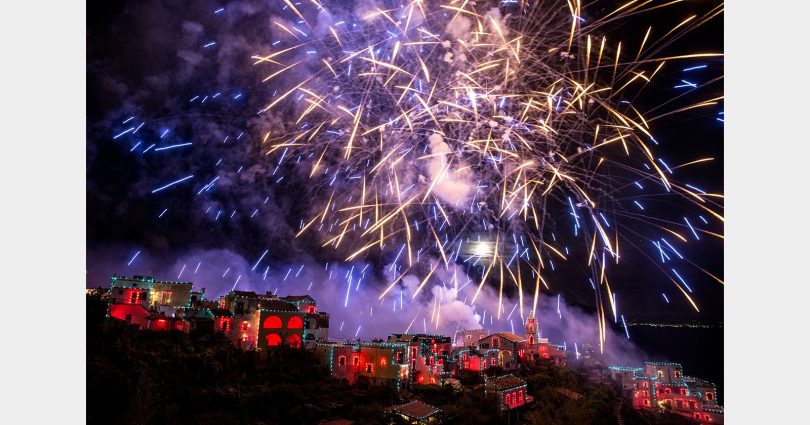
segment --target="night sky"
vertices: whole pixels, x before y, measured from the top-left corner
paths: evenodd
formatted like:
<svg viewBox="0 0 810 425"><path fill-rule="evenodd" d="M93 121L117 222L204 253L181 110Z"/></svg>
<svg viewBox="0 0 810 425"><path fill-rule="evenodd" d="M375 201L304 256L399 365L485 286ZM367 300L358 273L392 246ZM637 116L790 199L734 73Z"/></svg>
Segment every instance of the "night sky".
<svg viewBox="0 0 810 425"><path fill-rule="evenodd" d="M270 50L279 30L270 25L271 17L283 14L282 2L250 1L225 3L212 1L178 2L151 0L135 2L109 1L87 9L87 287L108 286L110 275L150 275L163 280L192 280L196 288L205 287L211 299L233 288L287 294L311 293L330 314L337 335L371 338L402 329L413 320L414 331L430 327L431 308L437 302L445 306L439 332L474 326L482 319L488 328L522 329L518 313L489 325L497 300L496 283L488 284L476 309L463 302L469 295L441 293L441 282L466 273L463 263L436 273L435 286L403 307L398 297L380 303L376 298L391 279L386 271L391 259L376 253L354 263L341 262L345 253L322 247L315 238L294 238L302 220L307 220L326 192L291 174L279 183L273 163L260 146L263 133L294 117L283 113L256 115L278 87L260 81L266 76L252 65L251 55ZM688 244L678 271L690 285L701 312L697 314L668 280L672 263L662 264L649 240L651 224L667 223L689 234L682 217L697 217L696 209L680 199L654 192L640 196L625 187L613 196L616 204L642 198L648 219L634 219L625 229L621 264L610 271L621 312L629 320L723 320L723 287L699 269L723 278L723 242L707 236ZM723 128L721 103L664 117L649 123L659 144L654 152L670 164L679 164L711 156L715 161L674 171L673 181L692 184L709 193L723 193ZM630 100L652 117L723 93L723 59L668 62L653 82ZM595 302L584 265L571 261L546 276L552 290L543 293L540 317L559 338L587 340L596 330L589 313ZM649 25L658 36L691 14L703 14L716 3L685 5L605 25L604 32L635 47ZM723 51L722 15L663 48L656 56ZM619 3L598 2L585 8L584 18L602 16ZM356 291L351 283L348 303L345 275L353 268L365 271ZM719 79L688 95L676 87L683 79L700 84ZM715 219L702 227L722 235L723 224ZM425 275L419 274L401 280L408 291ZM152 194L157 188L192 174L193 178ZM558 223L566 219L566 211L550 212ZM707 67L686 73L682 69L702 65ZM217 177L216 185L207 191L204 186ZM716 199L716 210L722 214L722 199ZM164 150L158 148L187 143L193 144ZM351 2L345 2L347 14L355 8ZM509 297L506 314L516 303ZM562 298L560 315L557 311L558 293ZM139 129L115 138L132 126ZM663 299L662 292L669 294L670 304ZM608 169L619 176L625 171ZM617 348L631 352L630 345Z"/></svg>

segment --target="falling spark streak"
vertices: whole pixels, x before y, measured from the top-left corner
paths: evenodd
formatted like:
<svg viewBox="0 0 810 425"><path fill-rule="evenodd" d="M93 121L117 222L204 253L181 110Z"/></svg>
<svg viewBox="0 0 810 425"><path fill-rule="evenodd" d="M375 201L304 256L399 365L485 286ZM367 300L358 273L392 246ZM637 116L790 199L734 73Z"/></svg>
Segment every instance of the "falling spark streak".
<svg viewBox="0 0 810 425"><path fill-rule="evenodd" d="M151 193L155 193L182 182L192 178L195 176L191 175L190 175L170 183L158 188L151 191Z"/></svg>
<svg viewBox="0 0 810 425"><path fill-rule="evenodd" d="M137 257L138 257L141 252L142 251L137 251L136 253L127 264L128 266L132 264Z"/></svg>

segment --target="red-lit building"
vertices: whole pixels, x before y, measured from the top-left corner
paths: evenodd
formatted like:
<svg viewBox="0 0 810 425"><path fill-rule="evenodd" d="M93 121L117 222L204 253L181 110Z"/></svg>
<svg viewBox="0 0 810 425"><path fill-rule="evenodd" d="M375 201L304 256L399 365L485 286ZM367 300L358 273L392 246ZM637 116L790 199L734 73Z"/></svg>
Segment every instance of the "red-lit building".
<svg viewBox="0 0 810 425"><path fill-rule="evenodd" d="M361 342L344 344L332 342L323 342L315 344L315 350L319 355L323 365L329 368L331 376L352 385L362 382L372 386L390 386L398 390L408 383L409 373L409 348L407 344L382 342L365 343Z"/></svg>
<svg viewBox="0 0 810 425"><path fill-rule="evenodd" d="M621 384L624 395L632 400L635 409L651 409L666 410L694 420L702 424L723 424L723 407L718 404L716 387L712 383L696 378L683 375L683 367L679 363L661 362L645 362L643 367L610 367L611 376Z"/></svg>
<svg viewBox="0 0 810 425"><path fill-rule="evenodd" d="M440 384L442 379L451 375L453 367L450 355L452 350L452 341L450 337L441 335L421 334L389 334L388 343L403 343L408 347L409 369L409 381L421 384Z"/></svg>
<svg viewBox="0 0 810 425"><path fill-rule="evenodd" d="M548 338L542 338L540 328L537 320L532 313L527 317L525 326L526 332L526 343L524 349L520 355L523 360L529 362L534 362L542 360L552 362L554 365L563 367L567 366L567 359L565 351L559 347L549 343Z"/></svg>
<svg viewBox="0 0 810 425"><path fill-rule="evenodd" d="M455 338L456 344L451 357L455 362L457 370L467 370L481 373L485 370L492 367L498 367L508 370L517 370L521 363L531 363L541 361L546 361L558 366L567 366L566 352L562 348L549 343L548 339L541 338L538 323L534 316L530 314L526 321L526 334L525 338L509 332L498 332L484 335L474 342L472 340L486 331L478 330L458 331Z"/></svg>
<svg viewBox="0 0 810 425"><path fill-rule="evenodd" d="M133 277L112 276L107 316L116 319L137 325L143 329L155 328L162 329L161 323L164 323L166 319L162 319L160 317L176 317L178 310L189 306L192 282L156 281L154 278L145 276L133 276ZM164 322L150 323L153 321L164 320Z"/></svg>
<svg viewBox="0 0 810 425"><path fill-rule="evenodd" d="M145 330L163 331L174 330L189 332L221 332L230 338L240 349L261 351L271 347L282 345L299 348L328 340L329 314L318 312L315 300L308 295L279 297L271 293L259 294L249 291L232 291L217 301L205 301L204 290L192 292L192 282L176 282L158 281L151 277L136 276L132 278L113 276L109 294L108 317L136 325Z"/></svg>
<svg viewBox="0 0 810 425"><path fill-rule="evenodd" d="M486 330L481 328L481 329L464 330L460 330L456 332L453 340L453 347L472 347L477 346L480 339L485 337L489 334Z"/></svg>
<svg viewBox="0 0 810 425"><path fill-rule="evenodd" d="M517 408L527 403L528 399L526 391L527 385L525 380L511 375L504 376L486 379L484 385L485 397L495 400L500 411L505 411Z"/></svg>

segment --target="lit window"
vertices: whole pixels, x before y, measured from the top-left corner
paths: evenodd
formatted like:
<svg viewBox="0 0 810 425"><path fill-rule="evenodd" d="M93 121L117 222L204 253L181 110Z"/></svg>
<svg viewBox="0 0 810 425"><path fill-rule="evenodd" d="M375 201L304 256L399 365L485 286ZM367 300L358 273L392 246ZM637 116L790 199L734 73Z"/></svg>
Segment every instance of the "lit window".
<svg viewBox="0 0 810 425"><path fill-rule="evenodd" d="M286 342L290 347L295 348L299 348L301 345L301 339L299 335L295 334L291 334L286 338Z"/></svg>
<svg viewBox="0 0 810 425"><path fill-rule="evenodd" d="M380 361L380 365L383 367L385 367L387 363L386 359L385 358L381 358Z"/></svg>
<svg viewBox="0 0 810 425"><path fill-rule="evenodd" d="M373 371L373 364L371 363L366 363L366 372L368 373L372 373Z"/></svg>
<svg viewBox="0 0 810 425"><path fill-rule="evenodd" d="M647 388L649 385L650 384L646 381L645 380L642 384L643 387Z"/></svg>
<svg viewBox="0 0 810 425"><path fill-rule="evenodd" d="M339 366L345 366L346 362L346 357L344 356L339 356L339 360L338 362Z"/></svg>
<svg viewBox="0 0 810 425"><path fill-rule="evenodd" d="M397 352L396 353L396 363L400 363L401 364L403 360L403 352L399 351Z"/></svg>
<svg viewBox="0 0 810 425"><path fill-rule="evenodd" d="M281 344L281 339L279 335L277 334L268 334L266 337L268 347L269 346L277 346Z"/></svg>
<svg viewBox="0 0 810 425"><path fill-rule="evenodd" d="M246 331L249 330L250 326L249 322L245 321L243 323L242 321L241 329L242 331Z"/></svg>
<svg viewBox="0 0 810 425"><path fill-rule="evenodd" d="M353 364L354 366L358 366L360 362L359 356L353 356Z"/></svg>
<svg viewBox="0 0 810 425"><path fill-rule="evenodd" d="M282 322L279 316L269 316L264 320L263 324L263 328L268 329L277 329L282 327Z"/></svg>
<svg viewBox="0 0 810 425"><path fill-rule="evenodd" d="M291 329L299 329L303 328L303 322L301 318L297 316L294 316L290 318L288 322L287 327Z"/></svg>
<svg viewBox="0 0 810 425"><path fill-rule="evenodd" d="M646 406L650 406L650 401L648 400L644 400L644 405Z"/></svg>
<svg viewBox="0 0 810 425"><path fill-rule="evenodd" d="M714 394L710 392L706 393L706 396L707 400L713 400L714 398Z"/></svg>
<svg viewBox="0 0 810 425"><path fill-rule="evenodd" d="M674 376L677 378L681 377L681 372L678 370L677 369L674 373Z"/></svg>
<svg viewBox="0 0 810 425"><path fill-rule="evenodd" d="M658 370L658 372L657 373L659 378L663 378L664 376L664 374L662 370Z"/></svg>

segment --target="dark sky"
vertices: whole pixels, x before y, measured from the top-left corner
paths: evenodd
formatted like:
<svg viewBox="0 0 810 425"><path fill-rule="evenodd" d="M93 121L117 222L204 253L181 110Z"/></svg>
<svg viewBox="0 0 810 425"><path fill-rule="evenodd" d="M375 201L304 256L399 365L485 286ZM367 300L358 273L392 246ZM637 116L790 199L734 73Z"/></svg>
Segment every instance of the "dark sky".
<svg viewBox="0 0 810 425"><path fill-rule="evenodd" d="M353 333L358 326L374 327L374 311L388 307L377 302L377 294L390 280L384 268L392 259L373 255L364 262L339 263L343 253L323 249L311 238L294 239L299 223L329 195L292 174L281 183L260 146L263 131L291 120L291 115L255 115L277 87L260 82L264 75L252 66L251 55L270 51L278 35L269 18L284 15L280 2L178 2L152 0L135 2L107 1L88 9L87 70L87 286L107 285L110 274L152 274L161 279L188 278L215 295L236 288L285 293L310 292L335 310L350 307L339 317ZM694 319L723 320L723 287L699 269L723 276L723 242L707 235L682 247L686 260L662 263L650 239L665 236L651 226L665 223L691 236L682 218L687 216L707 231L723 234L723 225L714 219L702 224L697 216L711 217L680 198L657 190L639 192L623 187L606 200L623 230L622 263L609 271L622 313L627 319L654 320ZM704 157L714 157L714 162L676 170L671 179L679 184L691 184L711 193L723 192L723 133L720 104L663 117L649 123L658 143L654 151L669 164L680 164ZM627 91L628 101L651 117L722 94L722 79L694 91L672 88L686 81L702 84L723 76L723 58L670 61L642 91ZM700 2L627 18L600 28L612 40L622 40L627 51L635 50L649 25L658 37L690 15L706 13L715 2ZM588 311L594 302L587 265L569 260L547 276L552 289L541 305L554 309L557 294ZM700 52L723 52L722 15L662 48L654 57ZM407 311L389 320L396 326L431 318L430 303L449 296L437 289L430 297L416 299L422 309ZM668 280L674 267L690 285L702 313L696 313ZM472 310L458 293L455 305L448 306L448 319L456 315L456 326L466 326ZM613 2L598 2L585 8L585 20L605 15ZM350 283L351 301L346 303L346 274L356 273L364 268L358 291ZM153 194L154 189L193 174L187 181ZM645 203L643 215L625 205L636 199ZM558 223L568 219L566 210L548 212ZM356 6L347 1L341 16L351 17ZM626 179L625 171L615 166L604 171ZM215 187L198 195L207 183L218 177ZM161 151L155 149L189 142L194 144ZM121 131L140 126L137 131L115 138ZM715 210L722 212L722 199L716 199ZM342 3L326 3L332 11ZM702 65L707 67L691 71L682 69Z"/></svg>

